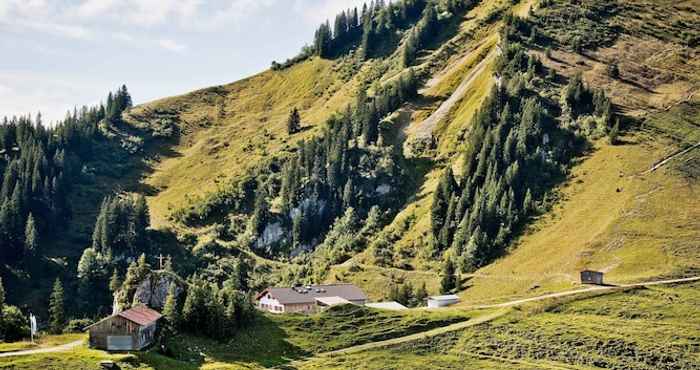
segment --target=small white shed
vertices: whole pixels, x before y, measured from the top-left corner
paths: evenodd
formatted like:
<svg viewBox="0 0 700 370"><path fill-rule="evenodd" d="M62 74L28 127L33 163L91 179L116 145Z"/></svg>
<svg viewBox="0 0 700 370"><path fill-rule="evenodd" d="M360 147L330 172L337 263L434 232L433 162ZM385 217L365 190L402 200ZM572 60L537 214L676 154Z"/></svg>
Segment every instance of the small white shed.
<svg viewBox="0 0 700 370"><path fill-rule="evenodd" d="M368 307L377 309L390 310L403 310L407 309L407 307L397 302L393 301L388 301L386 302L366 303L365 306Z"/></svg>
<svg viewBox="0 0 700 370"><path fill-rule="evenodd" d="M442 295L440 296L432 296L428 297L428 308L436 308L449 306L458 303L460 300L457 295Z"/></svg>

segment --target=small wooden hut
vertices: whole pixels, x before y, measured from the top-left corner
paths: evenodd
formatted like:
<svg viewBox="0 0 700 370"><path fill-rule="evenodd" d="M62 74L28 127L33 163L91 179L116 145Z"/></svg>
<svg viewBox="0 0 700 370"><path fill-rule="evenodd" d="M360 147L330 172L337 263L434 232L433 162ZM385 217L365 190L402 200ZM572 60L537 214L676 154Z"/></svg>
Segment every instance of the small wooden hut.
<svg viewBox="0 0 700 370"><path fill-rule="evenodd" d="M162 316L159 312L142 305L140 305L108 317L86 328L89 333L89 344L91 348L101 349L111 351L124 351L141 350L152 344L155 340L158 322Z"/></svg>
<svg viewBox="0 0 700 370"><path fill-rule="evenodd" d="M584 270L580 272L581 284L590 284L603 285L603 272L601 272L590 270Z"/></svg>

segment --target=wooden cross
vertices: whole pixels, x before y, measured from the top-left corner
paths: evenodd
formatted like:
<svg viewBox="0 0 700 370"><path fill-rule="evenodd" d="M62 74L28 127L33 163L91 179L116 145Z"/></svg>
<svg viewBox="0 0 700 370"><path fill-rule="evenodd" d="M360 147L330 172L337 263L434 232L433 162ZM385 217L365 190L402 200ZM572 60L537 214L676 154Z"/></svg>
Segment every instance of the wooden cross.
<svg viewBox="0 0 700 370"><path fill-rule="evenodd" d="M163 256L162 253L156 258L159 260L159 264L160 268L158 269L162 270L163 268L163 261L166 257Z"/></svg>

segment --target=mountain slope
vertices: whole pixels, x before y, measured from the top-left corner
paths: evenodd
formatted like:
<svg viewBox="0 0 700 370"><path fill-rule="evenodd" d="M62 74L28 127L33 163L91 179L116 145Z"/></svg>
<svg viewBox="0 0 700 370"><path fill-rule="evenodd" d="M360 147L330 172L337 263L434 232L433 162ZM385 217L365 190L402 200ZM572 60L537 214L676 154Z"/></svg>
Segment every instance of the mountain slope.
<svg viewBox="0 0 700 370"><path fill-rule="evenodd" d="M394 267L438 271L440 262L432 258L430 207L440 174L448 165L459 175L472 118L495 83L493 68L502 23L496 19L509 12L523 16L533 12L532 20L541 26L543 37L553 41L550 52L535 46L529 51L564 80L581 70L585 81L593 87L604 89L619 111L633 119L654 120L670 106L686 99L697 86L698 68L693 64L695 49L686 47L683 40L651 35L644 24L629 21L631 12L644 9L651 22L663 22L664 7L643 8L644 1L620 2L602 20L610 33L603 33L582 54L571 50L571 39L558 39L566 31L573 35L589 26L584 22L551 29L546 25L572 6L569 1L550 1L546 7L534 1L524 1L513 7L508 1L482 1L465 15L457 31L421 55L416 69L428 78L419 98L401 108L401 114L389 118L404 133L398 137L409 157L410 175L417 189L381 234L391 236ZM492 298L495 287L499 295L525 294L536 289L562 289L576 281L576 270L586 266L606 270L611 278L623 281L677 273L697 265L694 252L686 247L683 258L674 257L678 249L663 246L668 239L682 246L694 238L692 196L697 184L670 170L641 175L645 168L686 141L659 139L637 131L638 122L627 125L634 131L623 139L624 145L612 146L596 139L591 150L575 164L568 181L555 194L559 198L550 214L541 215L500 261L473 274L465 296L471 299ZM148 126L164 112L174 114L179 133L170 152L163 155L143 182L153 190L149 199L154 225L189 230L172 216L178 209L198 206L205 198L223 190L231 180L247 176L252 168L274 157L285 156L294 150L292 142L318 134L320 123L352 101L360 86L372 86L371 80L390 81L397 72L397 52L384 60L378 59L359 64L350 58L327 60L316 58L296 64L284 71L269 71L240 82L154 102L135 108L126 119L135 126ZM375 266L369 250L351 260L365 267L361 272L350 272L348 263L334 267L331 276L366 284L379 278L389 284L404 280L390 271ZM307 130L288 138L285 130L285 119L292 107L299 107ZM671 194L681 195L670 200L686 211L684 221L675 221L660 208ZM647 228L666 229L675 223L674 229L690 230L669 235L638 236ZM686 29L693 22L692 5L675 5L683 13L679 28ZM644 45L645 58L630 54L630 45ZM437 274L414 279L435 286ZM615 63L622 77L611 78L607 71ZM659 129L678 139L677 127L664 127ZM641 208L654 215L653 219L634 216ZM589 11L595 12L604 2L592 2ZM665 41L663 55L652 53ZM696 132L691 124L680 135ZM645 74L650 69L661 73L661 77ZM641 124L645 131L657 126ZM682 121L697 119L680 115ZM586 221L588 227L576 227Z"/></svg>
<svg viewBox="0 0 700 370"><path fill-rule="evenodd" d="M168 218L174 209L189 206L188 197L200 197L215 190L235 177L245 173L273 153L288 151L296 142L314 134L315 128L335 111L339 110L350 101L356 81L349 80L349 72L336 70L339 64L317 58L301 63L281 72L268 71L236 83L202 90L178 97L168 98L137 107L126 118L136 126L158 118L158 112L172 112L179 132L169 153L164 153L144 183L154 188L154 195L149 200L154 226L168 224ZM305 129L302 133L287 138L286 117L295 106L300 109Z"/></svg>

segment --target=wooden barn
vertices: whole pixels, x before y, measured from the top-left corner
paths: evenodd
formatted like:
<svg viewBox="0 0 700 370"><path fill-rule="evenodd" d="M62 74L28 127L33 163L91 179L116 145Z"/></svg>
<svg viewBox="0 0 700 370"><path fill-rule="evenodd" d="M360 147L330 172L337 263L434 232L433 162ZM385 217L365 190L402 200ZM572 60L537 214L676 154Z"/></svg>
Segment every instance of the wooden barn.
<svg viewBox="0 0 700 370"><path fill-rule="evenodd" d="M89 347L111 351L124 351L141 350L152 344L155 340L158 322L162 315L158 312L145 306L141 305L132 308L106 318L86 328L89 333Z"/></svg>
<svg viewBox="0 0 700 370"><path fill-rule="evenodd" d="M603 272L601 272L590 270L583 270L580 274L581 283L584 284L590 284L603 285Z"/></svg>

